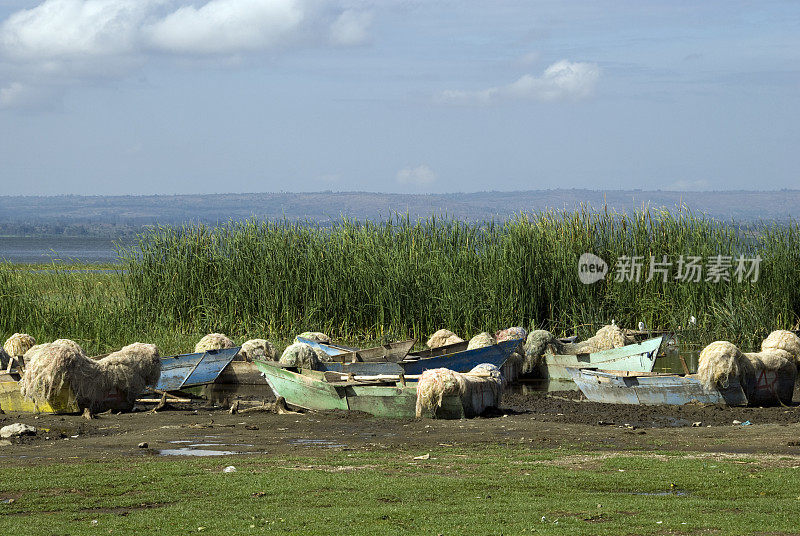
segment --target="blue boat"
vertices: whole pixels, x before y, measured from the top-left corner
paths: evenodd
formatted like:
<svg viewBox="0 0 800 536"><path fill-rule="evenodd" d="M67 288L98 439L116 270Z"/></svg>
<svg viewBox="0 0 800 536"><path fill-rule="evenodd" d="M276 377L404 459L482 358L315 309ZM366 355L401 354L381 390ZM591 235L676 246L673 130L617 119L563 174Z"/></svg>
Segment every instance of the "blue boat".
<svg viewBox="0 0 800 536"><path fill-rule="evenodd" d="M740 383L731 381L729 386L710 389L706 388L695 375L599 370L589 368L567 367L567 371L589 401L607 403L645 405L681 405L693 402L709 404L725 404L733 406L743 406L749 403Z"/></svg>
<svg viewBox="0 0 800 536"><path fill-rule="evenodd" d="M162 357L162 369L159 381L154 389L162 391L173 391L195 386L204 385L214 382L220 374L232 361L239 351L240 346L226 349L212 350L204 352Z"/></svg>
<svg viewBox="0 0 800 536"><path fill-rule="evenodd" d="M477 365L486 363L494 365L500 368L521 343L522 339L512 339L491 346L469 350L459 350L441 355L433 355L443 350L419 352L419 354L409 355L404 359L395 363L391 362L324 362L320 364L322 370L363 375L393 374L416 375L426 370L437 368L445 368L458 372L468 372ZM460 343L454 346L459 349L465 347L467 343Z"/></svg>

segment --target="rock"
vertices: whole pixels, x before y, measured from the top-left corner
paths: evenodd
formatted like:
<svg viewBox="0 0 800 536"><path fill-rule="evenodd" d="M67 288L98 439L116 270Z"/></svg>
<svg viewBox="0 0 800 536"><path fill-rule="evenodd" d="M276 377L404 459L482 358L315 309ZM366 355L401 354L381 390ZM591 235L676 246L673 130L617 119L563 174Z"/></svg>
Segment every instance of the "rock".
<svg viewBox="0 0 800 536"><path fill-rule="evenodd" d="M22 423L14 423L0 428L0 437L3 438L17 437L25 435L36 435L36 428Z"/></svg>

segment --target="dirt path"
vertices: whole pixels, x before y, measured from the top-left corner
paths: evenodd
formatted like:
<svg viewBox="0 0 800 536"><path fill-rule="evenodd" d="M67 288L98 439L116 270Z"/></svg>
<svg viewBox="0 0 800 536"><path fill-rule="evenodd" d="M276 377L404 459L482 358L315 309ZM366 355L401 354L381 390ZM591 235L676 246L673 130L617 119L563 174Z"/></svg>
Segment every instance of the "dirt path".
<svg viewBox="0 0 800 536"><path fill-rule="evenodd" d="M39 428L37 435L13 440L0 451L5 463L39 463L44 460L63 461L76 458L104 459L128 456L151 456L182 449L194 454L199 450L239 453L287 454L324 449L381 450L425 453L441 447L477 447L498 444L518 445L520 449L561 448L595 451L680 451L723 454L781 455L785 462L800 466L800 406L771 408L734 408L709 406L655 407L605 405L576 400L571 393L513 394L504 399L505 410L494 417L452 421L379 419L368 416L337 413L310 413L279 415L265 413L231 414L224 408L191 403L151 415L145 411L116 415L104 415L90 421L78 416L67 416L8 414L0 415L0 425L22 422ZM734 420L753 423L749 425L733 424Z"/></svg>

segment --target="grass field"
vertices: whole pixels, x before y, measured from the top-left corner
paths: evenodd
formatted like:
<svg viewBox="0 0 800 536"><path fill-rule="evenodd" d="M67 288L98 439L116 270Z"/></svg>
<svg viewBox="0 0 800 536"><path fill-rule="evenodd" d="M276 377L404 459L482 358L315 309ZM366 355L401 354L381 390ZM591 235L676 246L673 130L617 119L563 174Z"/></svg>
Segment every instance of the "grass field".
<svg viewBox="0 0 800 536"><path fill-rule="evenodd" d="M192 459L141 457L102 462L76 460L70 463L5 464L0 503L0 532L7 534L105 534L156 533L164 535L206 534L382 534L402 532L420 534L709 534L796 534L800 515L800 470L775 459L774 465L752 460L718 461L671 453L588 454L561 450L527 450L499 446L484 448L439 449L427 460L414 460L418 452L377 452L312 450L296 456L258 456ZM235 465L237 473L222 473L226 465Z"/></svg>
<svg viewBox="0 0 800 536"><path fill-rule="evenodd" d="M612 319L629 328L643 321L650 329L683 330L681 341L694 352L712 340L728 339L746 349L755 348L770 330L796 327L800 312L800 228L796 223L742 227L686 212L645 211L628 215L583 211L522 216L504 223L469 224L453 220L432 219L417 221L401 218L381 223L342 221L326 226L304 223L249 221L216 227L155 228L139 236L137 244L121 252L121 263L102 271L76 272L72 266L54 265L53 270L0 264L0 337L23 330L43 341L61 337L76 339L92 353L102 353L137 340L157 343L167 352L188 351L202 334L222 331L240 342L255 336L286 342L302 330L324 331L339 339L356 343L410 337L423 341L435 330L446 327L465 337L514 325L543 327L560 335L577 333L584 338ZM759 278L756 282L670 281L617 282L612 276L593 285L584 285L577 278L577 258L584 252L593 252L613 264L621 255L676 259L678 255L762 257ZM689 317L695 316L698 324L686 332Z"/></svg>

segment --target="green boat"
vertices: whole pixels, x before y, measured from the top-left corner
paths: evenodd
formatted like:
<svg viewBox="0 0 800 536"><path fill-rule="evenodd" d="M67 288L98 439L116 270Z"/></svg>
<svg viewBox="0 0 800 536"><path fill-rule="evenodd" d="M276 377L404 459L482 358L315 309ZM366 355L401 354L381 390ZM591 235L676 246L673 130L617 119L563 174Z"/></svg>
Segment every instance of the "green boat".
<svg viewBox="0 0 800 536"><path fill-rule="evenodd" d="M416 414L417 383L388 380L364 381L326 381L326 373L307 369L293 369L285 368L274 362L255 360L256 367L264 374L266 380L276 397L283 397L289 406L318 411L330 410L357 411L367 413L378 417L401 418L414 418ZM441 408L426 417L458 419L465 417L461 398L456 395L444 397Z"/></svg>
<svg viewBox="0 0 800 536"><path fill-rule="evenodd" d="M586 354L570 355L545 355L540 370L540 376L547 379L572 381L572 377L566 367L590 367L602 370L615 370L633 372L651 372L664 337L657 337L645 341L628 345L618 348Z"/></svg>

